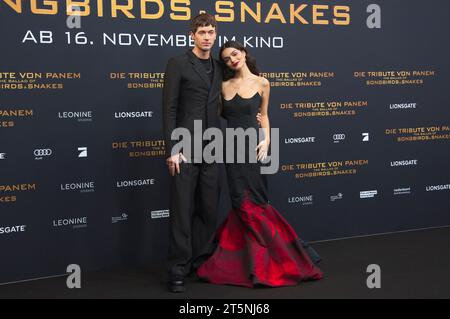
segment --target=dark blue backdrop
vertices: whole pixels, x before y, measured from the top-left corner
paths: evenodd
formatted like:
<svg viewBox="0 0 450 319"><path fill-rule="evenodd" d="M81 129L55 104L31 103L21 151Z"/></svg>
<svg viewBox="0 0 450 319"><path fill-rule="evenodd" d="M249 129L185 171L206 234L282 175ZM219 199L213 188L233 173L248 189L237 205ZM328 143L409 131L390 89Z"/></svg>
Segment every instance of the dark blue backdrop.
<svg viewBox="0 0 450 319"><path fill-rule="evenodd" d="M169 0L164 2L165 11L160 19L140 18L140 1L121 1L133 5L132 18L119 11L117 18L112 17L110 1L104 1L103 17L98 16L95 3L89 15L81 18L81 29L68 29L65 1L58 1L57 14L34 14L28 1L24 1L20 14L11 5L22 1L0 1L0 252L0 283L65 273L67 265L76 263L89 270L121 265L148 265L162 262L166 255L168 231L168 180L164 161L161 126L161 93L163 74L167 59L188 49L184 42L188 32L188 21L173 21ZM270 110L272 126L280 128L281 166L279 173L270 177L271 202L306 240L313 241L439 226L450 224L450 175L447 168L450 158L448 129L450 118L448 18L449 1L432 0L427 3L415 0L375 1L381 8L381 29L367 27L368 7L373 1L300 1L261 2L262 22L257 24L248 14L244 24L240 16L241 1L227 1L235 15L233 22L221 22L215 52L226 36L243 42L248 37L249 48L273 86ZM213 2L198 0L177 7L189 8L193 16L201 9L227 17ZM348 6L350 19L347 25L336 25L333 21L334 6ZM290 23L289 8L307 4L301 16L310 24ZM323 163L322 176L296 178L302 173L318 173L314 168L301 169L301 164ZM313 5L329 5L316 8L328 25L313 21ZM230 204L224 189L220 214L224 216ZM147 1L147 13L158 12L158 1ZM272 7L280 18L263 23ZM258 36L272 44L255 47ZM32 1L40 8L52 9L41 1ZM364 198L367 191L378 191L374 198ZM244 1L251 8L256 9L257 1ZM163 41L177 35L179 42ZM343 105L330 106L332 101ZM398 141L401 136L411 140Z"/></svg>

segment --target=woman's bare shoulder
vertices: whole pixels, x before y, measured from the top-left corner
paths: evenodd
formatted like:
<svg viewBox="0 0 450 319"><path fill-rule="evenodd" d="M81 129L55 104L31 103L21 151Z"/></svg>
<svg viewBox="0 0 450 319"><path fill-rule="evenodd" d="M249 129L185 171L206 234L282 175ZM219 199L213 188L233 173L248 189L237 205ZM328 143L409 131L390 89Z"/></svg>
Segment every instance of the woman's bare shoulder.
<svg viewBox="0 0 450 319"><path fill-rule="evenodd" d="M270 81L266 78L262 76L259 76L259 78L261 82L262 85L266 86L270 85Z"/></svg>
<svg viewBox="0 0 450 319"><path fill-rule="evenodd" d="M269 87L270 87L270 81L264 77L260 76L259 75L258 79L261 89L265 89Z"/></svg>

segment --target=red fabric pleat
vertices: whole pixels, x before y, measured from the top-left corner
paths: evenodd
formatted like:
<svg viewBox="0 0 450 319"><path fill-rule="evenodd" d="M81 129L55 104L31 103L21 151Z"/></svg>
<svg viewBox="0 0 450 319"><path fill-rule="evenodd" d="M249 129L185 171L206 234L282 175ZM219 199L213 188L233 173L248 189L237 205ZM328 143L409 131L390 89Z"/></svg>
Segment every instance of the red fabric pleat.
<svg viewBox="0 0 450 319"><path fill-rule="evenodd" d="M296 285L302 281L323 279L323 272L317 268L303 248L296 233L280 214L270 205L262 207L253 203L248 199L244 199L240 210L232 210L225 221L217 232L218 247L212 256L198 269L197 273L200 278L214 284L226 284L250 287L261 285L275 287Z"/></svg>

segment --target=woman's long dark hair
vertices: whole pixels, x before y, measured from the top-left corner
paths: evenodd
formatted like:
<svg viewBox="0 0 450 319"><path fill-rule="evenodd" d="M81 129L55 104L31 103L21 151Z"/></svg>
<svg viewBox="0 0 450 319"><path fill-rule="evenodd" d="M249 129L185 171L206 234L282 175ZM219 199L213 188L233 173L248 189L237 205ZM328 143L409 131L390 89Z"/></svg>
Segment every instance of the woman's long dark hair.
<svg viewBox="0 0 450 319"><path fill-rule="evenodd" d="M258 76L260 76L260 71L257 65L256 59L251 56L245 46L244 47L241 43L234 41L227 41L222 47L220 51L220 60L222 63L224 67L223 66L224 74L224 81L228 81L229 80L235 76L235 71L231 70L226 64L223 60L222 55L223 51L228 48L233 48L238 50L243 51L246 53L246 63L248 67L251 72L252 73Z"/></svg>

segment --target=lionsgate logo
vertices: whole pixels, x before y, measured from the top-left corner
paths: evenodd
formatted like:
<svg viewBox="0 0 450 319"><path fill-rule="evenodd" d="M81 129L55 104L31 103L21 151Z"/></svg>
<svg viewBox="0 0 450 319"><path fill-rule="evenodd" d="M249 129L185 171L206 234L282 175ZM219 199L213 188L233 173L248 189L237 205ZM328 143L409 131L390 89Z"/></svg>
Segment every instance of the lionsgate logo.
<svg viewBox="0 0 450 319"><path fill-rule="evenodd" d="M390 110L404 110L417 109L418 104L416 103L392 103L394 104L390 104L389 107Z"/></svg>
<svg viewBox="0 0 450 319"><path fill-rule="evenodd" d="M378 195L378 191L376 190L372 190L370 191L361 191L360 194L360 198L363 199L373 198Z"/></svg>
<svg viewBox="0 0 450 319"><path fill-rule="evenodd" d="M313 195L308 195L306 196L295 196L288 198L288 203L291 204L300 204L304 206L313 205Z"/></svg>
<svg viewBox="0 0 450 319"><path fill-rule="evenodd" d="M77 111L71 112L73 111L69 111L67 112L58 112L58 117L59 119L70 120L76 120L79 122L92 122L93 120L93 111Z"/></svg>
<svg viewBox="0 0 450 319"><path fill-rule="evenodd" d="M338 201L343 199L343 195L344 194L340 193L336 195L331 195L330 197L330 201L333 202Z"/></svg>
<svg viewBox="0 0 450 319"><path fill-rule="evenodd" d="M112 217L112 224L116 224L120 222L124 222L128 221L128 215L125 213L124 213L120 216L116 217Z"/></svg>
<svg viewBox="0 0 450 319"><path fill-rule="evenodd" d="M155 185L156 181L156 179L144 179L142 180L133 180L117 181L116 183L116 187L120 189L127 188L139 187Z"/></svg>
<svg viewBox="0 0 450 319"><path fill-rule="evenodd" d="M450 184L444 184L440 185L434 185L426 186L426 192L441 191L446 191L450 190Z"/></svg>
<svg viewBox="0 0 450 319"><path fill-rule="evenodd" d="M391 161L390 166L393 167L398 167L413 166L417 166L419 161L416 159L412 159L408 160L401 160Z"/></svg>
<svg viewBox="0 0 450 319"><path fill-rule="evenodd" d="M0 153L0 160L6 160L7 153L6 155L6 153Z"/></svg>
<svg viewBox="0 0 450 319"><path fill-rule="evenodd" d="M285 144L298 144L315 143L316 141L316 137L293 137L291 138L285 138Z"/></svg>
<svg viewBox="0 0 450 319"><path fill-rule="evenodd" d="M394 196L400 195L404 195L411 194L411 187L407 187L409 188L400 188L394 189Z"/></svg>
<svg viewBox="0 0 450 319"><path fill-rule="evenodd" d="M95 182L81 182L77 183L73 183L65 184L61 184L61 191L78 191L81 193L90 193L95 192Z"/></svg>
<svg viewBox="0 0 450 319"><path fill-rule="evenodd" d="M27 225L18 225L16 226L4 226L0 227L0 235L7 235L12 234L25 232L26 230Z"/></svg>
<svg viewBox="0 0 450 319"><path fill-rule="evenodd" d="M56 228L63 228L65 227L75 229L86 228L88 225L88 218L86 217L79 217L77 218L73 218L54 220L53 223L53 227Z"/></svg>
<svg viewBox="0 0 450 319"><path fill-rule="evenodd" d="M156 219L169 218L170 216L170 211L168 210L154 210L156 211L151 211L151 219Z"/></svg>
<svg viewBox="0 0 450 319"><path fill-rule="evenodd" d="M334 134L333 136L333 140L335 144L340 143L346 140L346 134L341 133L339 134Z"/></svg>
<svg viewBox="0 0 450 319"><path fill-rule="evenodd" d="M46 148L42 148L40 149L36 149L33 151L34 157L35 155L35 160L42 160L45 158L47 158L53 155L53 153L52 149Z"/></svg>
<svg viewBox="0 0 450 319"><path fill-rule="evenodd" d="M132 119L149 118L153 118L154 114L154 112L152 111L135 111L127 112L129 111L125 111L121 112L115 112L114 114L114 118L117 119Z"/></svg>

